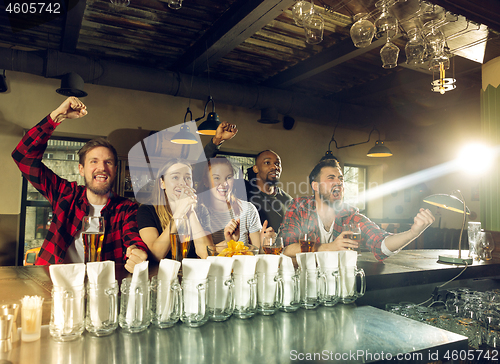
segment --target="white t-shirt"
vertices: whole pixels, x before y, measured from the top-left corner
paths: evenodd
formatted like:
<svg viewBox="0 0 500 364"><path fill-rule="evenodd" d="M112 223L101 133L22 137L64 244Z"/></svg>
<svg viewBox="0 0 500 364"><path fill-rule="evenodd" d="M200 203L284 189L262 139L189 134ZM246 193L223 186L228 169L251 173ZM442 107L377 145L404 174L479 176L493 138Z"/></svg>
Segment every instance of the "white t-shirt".
<svg viewBox="0 0 500 364"><path fill-rule="evenodd" d="M84 250L82 234L80 230L75 237L75 239L72 243L68 248L64 260L64 264L73 263L84 263ZM101 209L106 205L96 205L90 204L90 208L88 216L100 216Z"/></svg>

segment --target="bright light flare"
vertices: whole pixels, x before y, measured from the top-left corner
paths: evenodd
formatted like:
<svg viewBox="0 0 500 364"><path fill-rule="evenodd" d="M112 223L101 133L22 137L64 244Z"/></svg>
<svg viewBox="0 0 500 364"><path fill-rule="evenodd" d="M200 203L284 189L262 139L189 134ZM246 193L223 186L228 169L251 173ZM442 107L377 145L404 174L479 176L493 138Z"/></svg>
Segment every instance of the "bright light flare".
<svg viewBox="0 0 500 364"><path fill-rule="evenodd" d="M465 146L459 153L457 160L456 159L457 166L461 169L470 171L472 167L475 175L481 175L489 171L492 166L494 161L496 157L496 152L490 147L484 144L474 143Z"/></svg>

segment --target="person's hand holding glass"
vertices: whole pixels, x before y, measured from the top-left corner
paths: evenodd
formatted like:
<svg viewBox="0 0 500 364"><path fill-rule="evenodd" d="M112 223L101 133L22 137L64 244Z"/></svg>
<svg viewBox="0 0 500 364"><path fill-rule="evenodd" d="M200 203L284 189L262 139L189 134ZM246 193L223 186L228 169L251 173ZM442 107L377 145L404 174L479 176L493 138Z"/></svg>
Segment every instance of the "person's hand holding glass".
<svg viewBox="0 0 500 364"><path fill-rule="evenodd" d="M352 222L343 225L342 231L344 232L348 232L351 234L345 234L344 237L351 240L355 241L358 245L357 249L352 248L348 248L348 250L356 250L359 254L361 239L361 230L358 223Z"/></svg>
<svg viewBox="0 0 500 364"><path fill-rule="evenodd" d="M100 216L85 216L82 223L82 236L84 247L84 251L85 263L92 262L98 262L102 260L101 254L104 237L104 218Z"/></svg>

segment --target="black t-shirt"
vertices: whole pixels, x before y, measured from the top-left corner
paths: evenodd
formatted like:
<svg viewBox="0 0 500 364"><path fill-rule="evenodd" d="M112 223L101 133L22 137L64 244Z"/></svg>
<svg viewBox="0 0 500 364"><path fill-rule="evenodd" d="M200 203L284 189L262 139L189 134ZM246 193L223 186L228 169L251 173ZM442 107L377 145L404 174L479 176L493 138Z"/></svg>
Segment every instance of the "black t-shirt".
<svg viewBox="0 0 500 364"><path fill-rule="evenodd" d="M160 221L155 209L152 205L143 204L139 208L137 213L137 217L138 229L140 230L147 227L155 227L160 235L163 231ZM195 210L201 225L206 232L211 231L210 224L210 219L208 209L204 205L198 204ZM196 254L193 242L190 242L190 246L187 257L190 258L199 258ZM170 250L165 258L172 259L171 252Z"/></svg>
<svg viewBox="0 0 500 364"><path fill-rule="evenodd" d="M247 195L248 201L252 203L257 208L262 225L266 219L268 222L268 226L271 226L277 232L283 220L284 215L292 199L292 197L281 189L277 187L277 191L275 195L269 195L261 191L256 187L251 186L250 183L247 183Z"/></svg>

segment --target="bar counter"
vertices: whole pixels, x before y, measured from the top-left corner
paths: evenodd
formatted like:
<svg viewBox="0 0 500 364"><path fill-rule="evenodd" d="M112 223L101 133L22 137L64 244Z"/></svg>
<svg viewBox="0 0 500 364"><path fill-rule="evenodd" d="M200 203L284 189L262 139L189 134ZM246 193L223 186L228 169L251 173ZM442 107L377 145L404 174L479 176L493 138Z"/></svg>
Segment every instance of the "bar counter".
<svg viewBox="0 0 500 364"><path fill-rule="evenodd" d="M467 338L387 312L373 306L383 307L383 302L397 302L406 300L399 290L410 291L419 298L417 303L425 301L436 284L450 280L462 271L457 280L461 282L487 278L493 282L500 271L500 261L495 260L473 264L463 271L464 267L437 263L438 254L454 254L454 251L431 250L407 250L389 258L383 262L377 262L371 253L362 252L358 259L358 267L365 269L367 290L364 296L351 305L338 304L332 308L322 307L310 311L301 309L293 313L279 312L272 316L257 315L245 321L234 317L225 322L210 322L199 328L190 328L180 323L169 329L159 329L152 326L140 334L127 334L118 329L112 336L96 338L85 332L82 339L72 342L58 343L49 336L48 325L50 318L51 290L52 286L47 267L34 266L24 267L0 267L0 303L16 303L25 295L39 295L44 297L42 339L33 343L14 342L12 351L0 357L14 363L149 363L177 362L188 363L243 363L266 362L278 363L299 362L346 362L359 363L385 361L382 353L415 355L410 362L434 362L453 350L467 350ZM117 267L117 276L119 280L129 274L121 267ZM156 267L152 266L149 273L154 276ZM439 356L428 357L432 352Z"/></svg>

